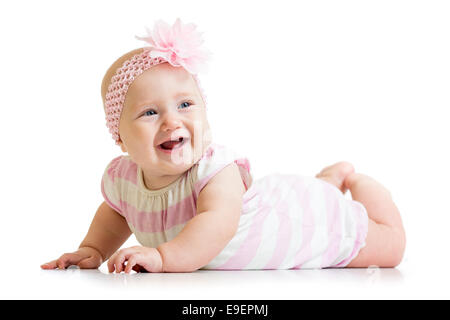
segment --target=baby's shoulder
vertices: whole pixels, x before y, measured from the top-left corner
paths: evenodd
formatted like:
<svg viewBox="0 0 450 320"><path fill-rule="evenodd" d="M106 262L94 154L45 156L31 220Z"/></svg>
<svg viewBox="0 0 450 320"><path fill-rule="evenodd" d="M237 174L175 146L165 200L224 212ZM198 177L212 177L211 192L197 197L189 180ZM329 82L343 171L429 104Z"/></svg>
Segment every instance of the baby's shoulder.
<svg viewBox="0 0 450 320"><path fill-rule="evenodd" d="M136 163L131 159L129 155L121 155L112 159L107 165L105 169L104 174L109 176L111 179L120 178L125 178L136 177L138 168Z"/></svg>
<svg viewBox="0 0 450 320"><path fill-rule="evenodd" d="M217 178L213 180L221 180L221 176L226 179L230 179L228 176L234 177L236 172L240 174L246 188L250 187L252 179L252 176L250 172L250 165L248 159L233 149L221 144L216 143L212 143L204 153L202 158L196 164L193 168L192 174L195 185L195 189L198 194L209 181L214 177ZM226 167L227 169L223 171ZM220 172L221 174L217 176Z"/></svg>

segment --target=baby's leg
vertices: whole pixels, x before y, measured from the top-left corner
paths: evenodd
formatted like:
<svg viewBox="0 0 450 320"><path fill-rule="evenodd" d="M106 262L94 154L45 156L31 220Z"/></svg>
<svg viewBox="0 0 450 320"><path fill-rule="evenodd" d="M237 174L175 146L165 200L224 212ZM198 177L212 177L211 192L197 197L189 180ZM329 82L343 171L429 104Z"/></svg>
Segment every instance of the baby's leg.
<svg viewBox="0 0 450 320"><path fill-rule="evenodd" d="M395 267L401 262L405 247L406 242L405 233L399 211L392 199L390 192L379 183L370 177L357 173L351 173L344 182L346 187L350 190L353 199L363 204L368 212L369 220L368 232L366 240L366 245L352 261L346 267L366 267L374 265L380 267Z"/></svg>

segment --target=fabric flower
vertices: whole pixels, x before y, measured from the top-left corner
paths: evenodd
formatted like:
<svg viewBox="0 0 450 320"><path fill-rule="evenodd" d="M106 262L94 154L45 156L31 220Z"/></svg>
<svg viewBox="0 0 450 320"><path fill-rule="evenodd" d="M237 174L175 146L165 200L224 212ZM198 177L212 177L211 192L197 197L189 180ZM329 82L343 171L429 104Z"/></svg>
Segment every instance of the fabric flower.
<svg viewBox="0 0 450 320"><path fill-rule="evenodd" d="M136 36L137 39L147 42L149 46L151 58L161 57L173 66L177 67L182 66L189 72L193 74L206 71L206 63L212 54L208 51L201 48L203 41L200 33L196 31L196 25L192 23L188 24L183 24L179 18L178 18L172 27L162 20L157 21L154 26L153 31L146 28L148 34L143 37Z"/></svg>

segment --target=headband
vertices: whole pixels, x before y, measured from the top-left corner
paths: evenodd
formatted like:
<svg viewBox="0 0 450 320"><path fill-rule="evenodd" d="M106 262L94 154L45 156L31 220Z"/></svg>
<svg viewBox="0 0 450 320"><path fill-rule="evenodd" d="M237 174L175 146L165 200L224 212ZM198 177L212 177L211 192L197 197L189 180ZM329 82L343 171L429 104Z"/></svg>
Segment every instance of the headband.
<svg viewBox="0 0 450 320"><path fill-rule="evenodd" d="M206 70L206 62L210 55L209 51L202 50L200 46L203 42L201 34L195 31L196 27L194 24L182 24L181 20L178 18L172 27L163 21L156 22L153 31L147 29L148 36L135 38L147 42L150 46L143 48L142 52L125 61L112 78L105 97L105 104L106 124L116 144L119 145L119 123L127 91L134 79L152 66L167 62L176 67L182 67L192 75L198 86L203 100L206 106L206 97L199 81L197 74Z"/></svg>

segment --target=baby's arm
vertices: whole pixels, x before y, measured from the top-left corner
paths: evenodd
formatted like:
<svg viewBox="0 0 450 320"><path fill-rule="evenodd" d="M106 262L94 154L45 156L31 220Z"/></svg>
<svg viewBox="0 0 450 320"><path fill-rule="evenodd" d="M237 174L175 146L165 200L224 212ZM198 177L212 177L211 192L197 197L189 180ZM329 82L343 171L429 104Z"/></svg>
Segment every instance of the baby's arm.
<svg viewBox="0 0 450 320"><path fill-rule="evenodd" d="M197 215L188 222L177 236L172 240L162 244L157 248L137 246L123 249L113 254L108 262L108 272L119 272L123 271L127 273L133 270L138 271L161 272L192 272L204 266L221 252L234 235L238 227L245 188L237 166L234 162L223 169L213 177L201 191L197 199Z"/></svg>
<svg viewBox="0 0 450 320"><path fill-rule="evenodd" d="M44 269L53 269L58 268L63 269L71 265L77 265L81 268L86 268L93 269L97 268L113 254L128 238L132 234L126 221L123 217L104 202L99 207L93 220L86 236L80 245L78 250L74 252L64 254L59 258L40 266Z"/></svg>
<svg viewBox="0 0 450 320"><path fill-rule="evenodd" d="M232 238L237 230L241 213L242 205L242 198L245 188L237 166L234 162L222 170L212 178L200 193L197 199L197 215L187 223L181 232L172 240L161 245L157 248L161 255L163 262L163 272L189 272L194 271L204 266L220 253Z"/></svg>

